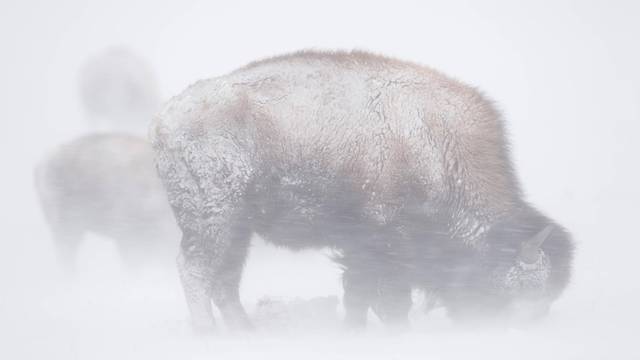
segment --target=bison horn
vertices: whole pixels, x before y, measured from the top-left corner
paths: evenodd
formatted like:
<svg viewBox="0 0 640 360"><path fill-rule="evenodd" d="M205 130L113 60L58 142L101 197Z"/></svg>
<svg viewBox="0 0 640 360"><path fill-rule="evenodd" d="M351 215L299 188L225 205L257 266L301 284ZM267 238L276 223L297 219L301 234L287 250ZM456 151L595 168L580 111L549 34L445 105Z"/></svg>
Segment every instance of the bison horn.
<svg viewBox="0 0 640 360"><path fill-rule="evenodd" d="M531 238L523 243L520 255L520 259L524 262L529 264L533 264L537 261L539 256L538 251L540 247L543 243L549 236L554 228L553 224L546 227Z"/></svg>

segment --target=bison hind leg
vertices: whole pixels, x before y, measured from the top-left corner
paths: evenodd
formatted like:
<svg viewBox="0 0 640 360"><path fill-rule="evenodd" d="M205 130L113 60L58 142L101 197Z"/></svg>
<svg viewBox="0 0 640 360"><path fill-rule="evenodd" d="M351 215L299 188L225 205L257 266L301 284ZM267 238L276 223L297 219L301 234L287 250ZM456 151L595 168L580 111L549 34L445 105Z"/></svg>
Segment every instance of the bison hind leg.
<svg viewBox="0 0 640 360"><path fill-rule="evenodd" d="M52 235L57 261L65 273L70 275L75 271L76 267L78 249L84 238L84 232L73 226L66 226L63 224L58 224L52 227Z"/></svg>
<svg viewBox="0 0 640 360"><path fill-rule="evenodd" d="M156 160L159 174L163 181L178 224L183 234L178 261L178 267L193 325L199 330L211 329L214 325L211 301L218 307L229 329L246 329L251 327L239 297L239 286L252 232L247 213L246 195L251 176L251 169L246 155L241 148L230 139L219 137L203 139L196 138L186 138L172 146L162 142L156 144Z"/></svg>
<svg viewBox="0 0 640 360"><path fill-rule="evenodd" d="M243 306L240 301L239 288L245 261L247 256L251 233L245 226L230 226L230 232L227 236L222 235L216 238L204 238L197 235L193 236L184 235L181 245L181 250L177 260L178 268L194 328L199 331L208 331L214 328L214 319L211 301L215 304L221 314L228 329L233 330L250 330L252 326Z"/></svg>

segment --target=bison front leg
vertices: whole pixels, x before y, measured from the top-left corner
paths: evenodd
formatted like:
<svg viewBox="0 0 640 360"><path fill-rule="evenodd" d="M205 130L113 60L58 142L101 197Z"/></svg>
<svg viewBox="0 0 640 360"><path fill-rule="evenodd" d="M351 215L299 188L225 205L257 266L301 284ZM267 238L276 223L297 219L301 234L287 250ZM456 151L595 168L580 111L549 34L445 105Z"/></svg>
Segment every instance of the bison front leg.
<svg viewBox="0 0 640 360"><path fill-rule="evenodd" d="M408 315L412 304L411 295L411 287L404 277L392 271L378 278L376 289L376 295L372 305L373 310L383 323L390 326L403 328L408 326Z"/></svg>
<svg viewBox="0 0 640 360"><path fill-rule="evenodd" d="M371 307L380 320L387 325L397 327L404 327L408 325L408 316L411 306L411 288L405 277L392 269L375 264L373 268L363 267L349 267L343 274L343 281L344 295L343 302L345 309L345 321L348 327L358 328L366 326L368 309Z"/></svg>
<svg viewBox="0 0 640 360"><path fill-rule="evenodd" d="M351 266L344 271L342 280L344 292L343 303L345 310L345 322L348 327L353 328L362 328L366 326L368 309L371 305L375 292L375 286L376 278L371 272L364 268Z"/></svg>
<svg viewBox="0 0 640 360"><path fill-rule="evenodd" d="M382 228L372 233L364 233L351 238L350 247L342 251L344 255L338 260L345 269L343 277L345 320L349 327L362 327L366 324L368 309L371 307L380 320L387 325L405 327L408 323L408 316L411 306L411 288L407 274L406 261L401 248L395 248L389 245L397 243L397 235L394 231Z"/></svg>

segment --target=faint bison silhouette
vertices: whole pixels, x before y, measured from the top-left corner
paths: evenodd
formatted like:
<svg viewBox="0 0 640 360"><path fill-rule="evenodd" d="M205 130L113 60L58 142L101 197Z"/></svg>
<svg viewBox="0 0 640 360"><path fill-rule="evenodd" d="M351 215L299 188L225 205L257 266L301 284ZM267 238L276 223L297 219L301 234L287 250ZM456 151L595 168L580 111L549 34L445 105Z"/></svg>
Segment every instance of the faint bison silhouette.
<svg viewBox="0 0 640 360"><path fill-rule="evenodd" d="M36 186L45 216L50 226L60 260L63 265L70 268L74 265L76 251L84 236L90 232L113 238L125 263L132 268L141 264L168 259L177 247L176 237L180 234L154 166L151 147L145 139L130 135L112 133L108 134L94 134L81 137L61 146L37 166L35 174Z"/></svg>
<svg viewBox="0 0 640 360"><path fill-rule="evenodd" d="M169 101L153 122L149 133L156 153L157 166L182 233L179 271L195 327L210 327L213 321L211 299L217 305L229 327L247 328L251 326L239 299L238 288L251 234L258 233L266 240L288 248L329 247L336 249L336 259L344 268L344 304L348 324L363 326L369 306L386 324L406 324L414 286L436 292L453 319L496 318L526 309L529 315L541 315L568 284L573 245L567 232L524 201L510 160L501 118L492 105L477 91L429 68L363 52L326 53L309 51L254 62L225 76L199 81Z"/></svg>
<svg viewBox="0 0 640 360"><path fill-rule="evenodd" d="M81 103L90 126L92 130L107 131L115 130L140 133L144 133L153 114L157 110L160 103L160 99L154 74L150 67L145 60L126 47L111 47L87 60L79 72L79 92Z"/></svg>

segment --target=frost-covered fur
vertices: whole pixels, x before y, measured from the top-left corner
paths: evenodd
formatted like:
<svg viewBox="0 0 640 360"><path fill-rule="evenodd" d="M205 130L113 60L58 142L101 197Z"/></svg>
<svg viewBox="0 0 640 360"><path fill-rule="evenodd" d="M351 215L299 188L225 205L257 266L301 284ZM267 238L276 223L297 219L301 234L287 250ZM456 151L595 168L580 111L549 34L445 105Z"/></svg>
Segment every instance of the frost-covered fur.
<svg viewBox="0 0 640 360"><path fill-rule="evenodd" d="M167 201L165 192L154 168L152 149L146 140L135 136L116 133L107 133L82 136L61 146L40 163L35 172L36 185L45 217L49 223L61 263L66 267L73 267L77 249L84 237L89 232L113 238L124 261L130 266L137 266L150 260L168 262L175 255L169 255L177 249L179 232Z"/></svg>
<svg viewBox="0 0 640 360"><path fill-rule="evenodd" d="M518 283L513 279L498 284L494 281L514 272L521 243L552 222L524 202L509 159L502 121L493 106L478 91L425 67L363 52L302 52L255 62L225 76L199 81L171 100L152 122L150 136L156 152L157 166L183 234L179 267L194 323L206 326L212 321L211 298L230 325L250 326L239 300L238 286L250 236L254 231L273 243L292 248L331 246L337 250L336 260L345 267L344 281L347 322L363 325L370 305L385 322L406 322L412 286L420 286L438 292L453 315L481 304L492 308L515 297L507 284ZM530 270L551 273L536 288L536 298L553 299L567 283L572 247L565 232L558 226L542 250L561 248L544 269Z"/></svg>

